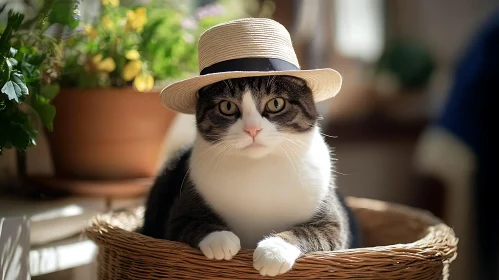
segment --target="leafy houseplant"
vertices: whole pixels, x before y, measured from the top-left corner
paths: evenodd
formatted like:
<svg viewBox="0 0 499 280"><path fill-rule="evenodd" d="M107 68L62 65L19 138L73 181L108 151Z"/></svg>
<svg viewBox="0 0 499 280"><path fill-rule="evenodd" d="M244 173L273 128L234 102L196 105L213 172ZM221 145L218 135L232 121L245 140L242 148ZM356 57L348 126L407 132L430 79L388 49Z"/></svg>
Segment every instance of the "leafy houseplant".
<svg viewBox="0 0 499 280"><path fill-rule="evenodd" d="M420 43L409 40L398 39L390 42L375 65L375 84L382 93L390 94L398 92L419 92L418 90L427 86L435 69L435 61L427 47Z"/></svg>
<svg viewBox="0 0 499 280"><path fill-rule="evenodd" d="M154 176L162 160L161 155L164 137L175 114L160 104L158 89L162 83L188 76L197 71L197 37L209 27L230 18L226 14L222 5L215 4L197 9L193 16L181 1L150 1L146 4L129 6L120 4L119 0L102 0L100 13L94 23L80 23L79 32L68 39L64 51L65 64L60 78L61 90L53 102L58 110L54 123L54 130L48 136L57 177L84 180L132 180L138 178L150 178Z"/></svg>
<svg viewBox="0 0 499 280"><path fill-rule="evenodd" d="M61 81L63 87L91 88L110 87L124 87L132 85L138 92L146 92L152 90L155 80L161 81L175 79L191 74L197 70L197 43L195 39L205 30L215 24L230 18L223 14L223 7L219 4L207 6L197 10L195 17L189 16L188 11L176 1L153 1L146 5L140 6L120 6L119 0L102 0L102 10L95 24L81 24L82 33L69 39L65 54L66 63Z"/></svg>
<svg viewBox="0 0 499 280"><path fill-rule="evenodd" d="M11 10L7 11L7 5L0 6L0 14L8 12L7 22L2 32L0 40L0 155L4 149L15 148L20 151L25 151L28 147L36 144L36 138L38 133L33 116L38 117L48 130L52 130L52 124L55 114L55 107L49 103L57 94L59 88L55 80L60 71L61 47L62 41L50 30L57 26L65 27L69 30L75 27L76 20L74 14L76 3L63 1L45 0L38 14L32 19L24 21L24 15Z"/></svg>

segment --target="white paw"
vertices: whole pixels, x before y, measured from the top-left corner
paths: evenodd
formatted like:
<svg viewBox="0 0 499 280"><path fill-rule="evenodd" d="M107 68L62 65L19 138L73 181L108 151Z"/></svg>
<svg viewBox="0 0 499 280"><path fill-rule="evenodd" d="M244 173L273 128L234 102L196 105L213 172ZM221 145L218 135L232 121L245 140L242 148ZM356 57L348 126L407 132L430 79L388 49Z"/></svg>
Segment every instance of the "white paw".
<svg viewBox="0 0 499 280"><path fill-rule="evenodd" d="M229 260L238 253L241 248L240 243L240 239L233 233L229 231L217 231L209 234L199 243L199 247L206 257L210 259L223 260L221 259Z"/></svg>
<svg viewBox="0 0 499 280"><path fill-rule="evenodd" d="M301 254L300 249L278 237L270 237L259 242L259 243L253 254L254 268L258 270L262 276L274 276L285 273L291 269L296 260Z"/></svg>

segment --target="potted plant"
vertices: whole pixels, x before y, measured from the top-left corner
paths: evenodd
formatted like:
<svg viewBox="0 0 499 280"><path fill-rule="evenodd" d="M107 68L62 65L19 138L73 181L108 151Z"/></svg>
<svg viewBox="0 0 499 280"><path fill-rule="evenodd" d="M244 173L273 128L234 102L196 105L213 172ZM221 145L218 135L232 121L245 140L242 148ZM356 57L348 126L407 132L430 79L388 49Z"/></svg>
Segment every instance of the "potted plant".
<svg viewBox="0 0 499 280"><path fill-rule="evenodd" d="M64 52L64 69L59 80L61 87L60 94L52 101L58 110L54 122L54 131L47 133L57 178L70 178L74 180L94 180L99 181L130 180L154 177L162 161L162 148L165 136L175 114L161 105L159 92L164 82L182 78L197 72L197 42L195 38L208 27L227 19L220 11L219 6L209 6L192 18L180 1L150 1L146 4L136 5L120 5L119 0L102 0L100 13L94 22L89 24L82 23L79 27L80 32L67 40Z"/></svg>
<svg viewBox="0 0 499 280"><path fill-rule="evenodd" d="M63 41L58 30L65 28L69 33L74 28L76 3L51 0L45 0L41 6L40 10L29 19L25 18L21 4L17 2L0 2L0 16L7 14L5 26L1 27L0 49L0 156L4 149L15 148L22 153L30 146L35 145L38 132L36 121L41 121L48 130L52 130L55 113L55 108L50 101L58 94L58 87L54 78L61 72L61 52Z"/></svg>

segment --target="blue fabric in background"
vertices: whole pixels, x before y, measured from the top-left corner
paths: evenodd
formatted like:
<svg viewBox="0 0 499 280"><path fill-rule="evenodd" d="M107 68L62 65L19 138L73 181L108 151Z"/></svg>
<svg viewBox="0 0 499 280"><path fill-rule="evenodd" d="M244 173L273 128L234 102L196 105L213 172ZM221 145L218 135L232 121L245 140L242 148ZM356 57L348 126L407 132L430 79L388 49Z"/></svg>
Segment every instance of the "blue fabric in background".
<svg viewBox="0 0 499 280"><path fill-rule="evenodd" d="M479 260L478 275L476 279L483 280L495 280L499 279L499 211L497 195L494 189L496 185L496 179L492 177L493 171L492 157L495 152L496 141L492 140L494 130L498 128L497 117L493 117L495 111L499 111L499 103L492 102L492 96L499 96L499 11L495 11L492 17L484 24L475 37L471 38L471 43L459 64L455 74L453 84L446 103L437 121L437 125L452 133L467 145L475 153L477 160L477 171L475 175L474 190L477 208L476 214Z"/></svg>

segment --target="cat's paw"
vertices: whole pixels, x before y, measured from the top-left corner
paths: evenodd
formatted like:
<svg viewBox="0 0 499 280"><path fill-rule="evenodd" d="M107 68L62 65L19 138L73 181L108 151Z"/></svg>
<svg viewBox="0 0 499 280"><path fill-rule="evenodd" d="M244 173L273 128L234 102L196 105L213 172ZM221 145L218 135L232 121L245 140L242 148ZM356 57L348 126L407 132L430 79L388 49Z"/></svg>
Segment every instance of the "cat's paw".
<svg viewBox="0 0 499 280"><path fill-rule="evenodd" d="M209 234L199 243L199 247L205 256L210 259L223 260L221 259L229 260L233 258L239 251L241 249L240 240L235 234L229 231L217 231Z"/></svg>
<svg viewBox="0 0 499 280"><path fill-rule="evenodd" d="M285 273L291 269L296 260L301 254L300 249L279 237L270 237L259 242L257 247L254 252L253 256L254 264L254 268L258 270L262 276L274 276Z"/></svg>

